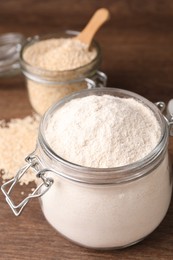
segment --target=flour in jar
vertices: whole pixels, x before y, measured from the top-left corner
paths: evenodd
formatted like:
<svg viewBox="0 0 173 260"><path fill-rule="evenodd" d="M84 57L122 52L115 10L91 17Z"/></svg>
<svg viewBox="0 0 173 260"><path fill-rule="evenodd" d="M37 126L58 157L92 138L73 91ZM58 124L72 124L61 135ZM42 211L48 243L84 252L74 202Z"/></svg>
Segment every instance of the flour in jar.
<svg viewBox="0 0 173 260"><path fill-rule="evenodd" d="M30 101L32 106L37 113L41 115L54 103L70 93L84 89L86 89L88 86L85 80L86 77L93 77L100 63L100 58L99 49L95 43L88 51L88 46L73 38L48 38L50 39L39 40L31 44L27 44L22 53L22 57L24 64L22 70L27 80L27 87Z"/></svg>
<svg viewBox="0 0 173 260"><path fill-rule="evenodd" d="M108 95L98 96L93 95L75 99L68 102L54 113L48 125L46 132L46 140L55 153L64 159L76 164L89 167L100 168L118 167L133 163L143 158L151 152L157 145L161 137L161 128L156 118L150 109L140 102L132 98L121 98Z"/></svg>
<svg viewBox="0 0 173 260"><path fill-rule="evenodd" d="M95 47L88 51L88 45L81 42L72 38L60 38L56 39L52 38L53 39L48 39L37 42L26 49L24 53L24 60L33 66L39 68L51 71L65 71L75 69L88 64L96 57L97 53Z"/></svg>

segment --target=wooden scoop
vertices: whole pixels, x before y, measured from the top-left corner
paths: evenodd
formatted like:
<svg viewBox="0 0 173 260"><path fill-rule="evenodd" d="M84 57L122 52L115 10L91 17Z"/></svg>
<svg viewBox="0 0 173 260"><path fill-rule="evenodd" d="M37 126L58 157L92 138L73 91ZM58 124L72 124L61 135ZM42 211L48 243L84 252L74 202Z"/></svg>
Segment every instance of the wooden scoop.
<svg viewBox="0 0 173 260"><path fill-rule="evenodd" d="M90 46L93 38L96 33L101 26L110 18L110 14L108 10L104 8L100 8L102 9L98 9L91 18L88 23L85 27L74 39L78 40L87 45L88 45L88 50Z"/></svg>

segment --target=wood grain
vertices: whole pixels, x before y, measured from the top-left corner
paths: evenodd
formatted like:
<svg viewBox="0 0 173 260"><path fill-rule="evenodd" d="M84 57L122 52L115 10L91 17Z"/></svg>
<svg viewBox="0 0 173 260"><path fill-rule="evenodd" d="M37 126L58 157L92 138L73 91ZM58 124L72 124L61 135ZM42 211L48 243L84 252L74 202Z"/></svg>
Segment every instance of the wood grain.
<svg viewBox="0 0 173 260"><path fill-rule="evenodd" d="M173 1L164 0L155 0L151 1L135 0L130 1L126 0L117 1L111 0L90 1L76 0L52 0L46 1L36 0L9 0L5 1L0 1L0 34L8 32L20 32L27 36L32 36L35 34L43 34L57 31L61 29L68 29L81 30L97 8L104 7L109 8L112 18L98 33L96 37L100 43L102 48L103 58L102 70L106 72L108 76L108 86L124 88L133 91L142 95L154 102L161 100L167 102L173 95ZM103 251L91 250L77 246L64 238L51 228L44 218L40 208L38 200L33 200L19 218L14 217L7 205L1 192L0 195L0 259L5 260L13 259L20 260L36 259L56 260L54 259L62 260L69 259L76 260L80 259L84 260L93 259L119 259L117 260L136 259L162 259L173 260L173 202L172 202L167 215L159 227L149 236L139 244L123 250ZM31 114L32 110L29 103L24 79L22 75L14 77L0 79L0 118L11 119L9 118L22 117ZM170 138L169 148L171 157L173 160L173 140Z"/></svg>

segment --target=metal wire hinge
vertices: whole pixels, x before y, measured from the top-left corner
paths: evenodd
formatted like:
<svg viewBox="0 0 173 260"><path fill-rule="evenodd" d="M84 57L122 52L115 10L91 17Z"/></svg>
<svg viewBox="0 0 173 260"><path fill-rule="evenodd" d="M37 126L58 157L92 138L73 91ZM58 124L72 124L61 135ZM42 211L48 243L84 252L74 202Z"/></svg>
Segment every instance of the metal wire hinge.
<svg viewBox="0 0 173 260"><path fill-rule="evenodd" d="M160 101L156 102L155 104L160 111L163 112L165 110L166 106L164 102Z"/></svg>
<svg viewBox="0 0 173 260"><path fill-rule="evenodd" d="M94 79L85 78L85 80L87 83L88 89L91 89L99 87L106 87L107 81L107 77L105 73L100 71L97 71L95 75Z"/></svg>
<svg viewBox="0 0 173 260"><path fill-rule="evenodd" d="M166 121L167 121L167 123L169 127L169 132L170 136L173 136L173 99L171 99L168 103L166 111L166 116L164 116ZM161 101L157 102L155 104L162 113L163 113L166 107L165 103Z"/></svg>
<svg viewBox="0 0 173 260"><path fill-rule="evenodd" d="M170 132L170 136L173 136L173 99L172 99L170 100L169 101L167 107L167 116L169 124Z"/></svg>
<svg viewBox="0 0 173 260"><path fill-rule="evenodd" d="M97 83L98 87L106 87L107 83L107 77L105 73L101 71L97 71L96 73L97 77Z"/></svg>
<svg viewBox="0 0 173 260"><path fill-rule="evenodd" d="M1 189L3 193L5 196L7 202L10 207L15 215L15 216L19 216L26 205L31 199L40 197L43 195L49 190L53 183L54 182L53 179L45 176L46 172L51 171L47 169L44 169L37 171L38 161L37 162L37 157L32 156L28 156L25 161L29 162L17 172L16 176L12 179L8 181L1 186ZM22 201L17 205L14 204L14 203L10 197L10 193L11 193L15 185L17 184L24 174L28 173L27 172L30 167L34 167L32 168L36 171L36 175L39 179L40 177L42 181L31 194L30 194ZM10 185L9 189L7 189L7 185L8 186Z"/></svg>

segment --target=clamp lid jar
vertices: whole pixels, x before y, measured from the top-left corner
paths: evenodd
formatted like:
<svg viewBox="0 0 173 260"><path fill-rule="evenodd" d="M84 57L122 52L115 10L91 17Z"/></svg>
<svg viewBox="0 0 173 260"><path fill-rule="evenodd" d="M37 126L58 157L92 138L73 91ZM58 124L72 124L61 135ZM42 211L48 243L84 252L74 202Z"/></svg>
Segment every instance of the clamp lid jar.
<svg viewBox="0 0 173 260"><path fill-rule="evenodd" d="M40 196L42 210L48 222L59 232L64 236L78 244L88 247L101 249L120 248L129 246L141 240L151 233L160 223L163 219L168 209L170 203L172 191L172 176L168 153L168 141L171 122L168 122L159 110L160 104L155 105L144 98L134 93L120 89L98 88L99 89L84 90L69 96L59 102L49 109L42 119L40 126L37 147L36 151L27 157L28 166L19 171L18 175L12 180L2 186L7 201L15 214L19 215L26 204L31 198ZM118 97L127 98L133 98L140 102L151 110L160 125L161 131L161 136L155 148L144 158L131 164L114 168L94 168L81 166L65 160L55 153L46 140L45 132L49 124L49 121L56 111L70 101L75 99L93 95L101 96L106 94ZM15 184L30 166L35 170L38 178L38 188L16 207L10 198L10 193ZM6 185L11 184L9 191L6 191Z"/></svg>
<svg viewBox="0 0 173 260"><path fill-rule="evenodd" d="M21 69L26 79L27 86L30 102L36 112L41 115L54 103L65 96L75 91L78 91L87 88L92 88L100 84L100 86L106 86L106 81L107 77L104 73L99 71L99 69L101 62L101 51L98 43L93 40L92 48L92 52L86 48L86 50L88 61L82 65L83 54L81 53L80 46L76 50L65 41L71 39L78 33L74 31L69 30L64 32L61 32L40 37L41 36L36 36L27 39L21 50L20 57ZM74 53L72 62L69 66L70 61L69 61L68 55ZM90 55L94 50L95 56ZM74 52L79 51L79 56ZM81 48L83 51L83 46L81 43ZM70 65L73 66L71 69Z"/></svg>

